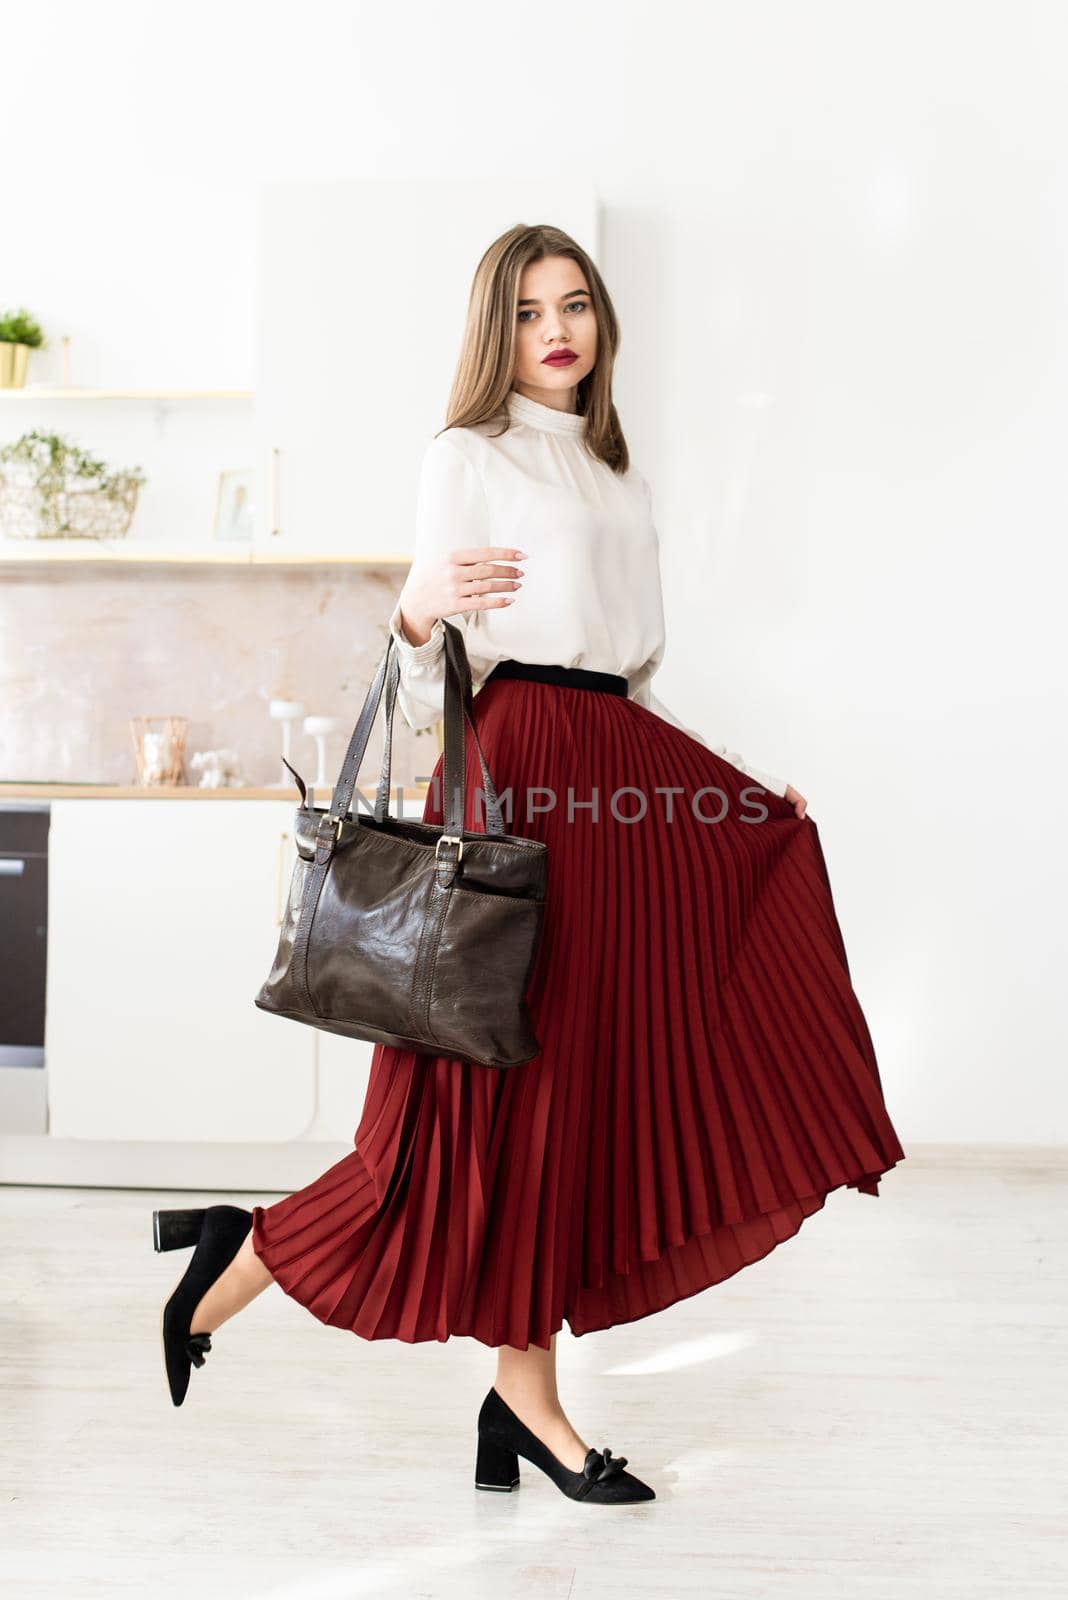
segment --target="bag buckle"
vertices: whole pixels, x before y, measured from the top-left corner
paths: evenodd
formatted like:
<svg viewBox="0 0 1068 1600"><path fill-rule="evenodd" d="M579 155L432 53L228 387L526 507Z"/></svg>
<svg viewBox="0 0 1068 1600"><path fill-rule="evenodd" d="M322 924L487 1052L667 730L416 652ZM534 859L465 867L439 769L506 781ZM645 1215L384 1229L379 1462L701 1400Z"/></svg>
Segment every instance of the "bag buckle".
<svg viewBox="0 0 1068 1600"><path fill-rule="evenodd" d="M336 842L340 842L343 818L334 818L328 814L320 817L317 825L316 834L318 843L324 843L328 834L333 830L334 837L330 841L331 847Z"/></svg>
<svg viewBox="0 0 1068 1600"><path fill-rule="evenodd" d="M463 848L464 842L462 836L452 836L442 833L438 839L435 848L435 853L436 859L439 854L442 843L448 842L458 844L459 848L456 860L458 861L462 860Z"/></svg>

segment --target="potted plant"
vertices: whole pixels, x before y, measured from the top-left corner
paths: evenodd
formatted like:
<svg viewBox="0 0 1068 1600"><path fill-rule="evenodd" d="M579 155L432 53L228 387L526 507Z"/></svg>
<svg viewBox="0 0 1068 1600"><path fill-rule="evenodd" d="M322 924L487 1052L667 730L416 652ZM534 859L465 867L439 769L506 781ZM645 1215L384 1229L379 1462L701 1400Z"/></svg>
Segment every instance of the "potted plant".
<svg viewBox="0 0 1068 1600"><path fill-rule="evenodd" d="M24 307L14 312L10 311L0 316L0 388L19 388L25 385L30 350L44 347L46 342L40 325Z"/></svg>
<svg viewBox="0 0 1068 1600"><path fill-rule="evenodd" d="M147 480L140 469L112 471L105 464L60 435L33 430L0 449L0 538L123 538L130 525L141 485Z"/></svg>

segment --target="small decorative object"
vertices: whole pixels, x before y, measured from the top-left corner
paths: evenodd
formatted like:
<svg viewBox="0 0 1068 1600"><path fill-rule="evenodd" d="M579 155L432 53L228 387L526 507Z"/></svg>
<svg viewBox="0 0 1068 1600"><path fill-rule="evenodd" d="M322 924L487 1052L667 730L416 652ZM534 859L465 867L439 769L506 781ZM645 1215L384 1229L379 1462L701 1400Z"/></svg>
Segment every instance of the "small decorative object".
<svg viewBox="0 0 1068 1600"><path fill-rule="evenodd" d="M311 715L305 718L303 725L304 731L315 739L318 759L316 775L312 784L312 789L326 789L329 785L326 766L326 739L343 725L337 717Z"/></svg>
<svg viewBox="0 0 1068 1600"><path fill-rule="evenodd" d="M194 771L202 773L198 787L210 789L245 786L245 780L241 773L238 753L232 749L221 749L193 753L190 759L190 765Z"/></svg>
<svg viewBox="0 0 1068 1600"><path fill-rule="evenodd" d="M129 529L141 485L146 481L139 469L110 472L107 465L62 436L33 430L0 449L0 538L75 538L102 539L123 537Z"/></svg>
<svg viewBox="0 0 1068 1600"><path fill-rule="evenodd" d="M249 541L252 537L254 510L253 488L254 472L251 468L222 471L219 477L213 534L217 540Z"/></svg>
<svg viewBox="0 0 1068 1600"><path fill-rule="evenodd" d="M0 388L20 388L25 385L29 356L32 349L46 347L41 327L26 309L10 312L0 315Z"/></svg>
<svg viewBox="0 0 1068 1600"><path fill-rule="evenodd" d="M294 722L304 715L305 708L303 703L279 699L271 699L268 708L271 718L281 723L282 731L282 756L283 766L291 754L292 728ZM291 788L291 781L286 771L282 770L282 776L268 787Z"/></svg>
<svg viewBox="0 0 1068 1600"><path fill-rule="evenodd" d="M184 784L183 755L188 720L181 716L142 716L129 719L134 746L139 784L147 787L162 786L176 786Z"/></svg>

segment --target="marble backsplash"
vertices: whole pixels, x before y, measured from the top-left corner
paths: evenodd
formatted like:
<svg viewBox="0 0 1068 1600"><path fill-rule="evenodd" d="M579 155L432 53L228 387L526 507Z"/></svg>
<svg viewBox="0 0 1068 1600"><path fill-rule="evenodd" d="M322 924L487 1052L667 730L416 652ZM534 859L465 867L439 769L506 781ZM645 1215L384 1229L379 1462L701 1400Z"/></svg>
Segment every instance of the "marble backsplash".
<svg viewBox="0 0 1068 1600"><path fill-rule="evenodd" d="M338 716L343 728L328 741L328 781L333 782L386 640L388 620L408 569L402 566L219 567L201 566L11 566L0 569L0 780L134 784L138 777L128 719L138 715L178 714L188 719L185 747L186 783L200 782L188 759L194 751L230 747L238 751L246 784L273 783L280 773L280 730L267 713L270 698L301 700L308 714ZM392 787L427 781L439 753L436 730L413 733L398 710L394 719ZM315 781L316 744L296 725L290 759L308 783ZM358 782L377 782L384 727L381 706Z"/></svg>

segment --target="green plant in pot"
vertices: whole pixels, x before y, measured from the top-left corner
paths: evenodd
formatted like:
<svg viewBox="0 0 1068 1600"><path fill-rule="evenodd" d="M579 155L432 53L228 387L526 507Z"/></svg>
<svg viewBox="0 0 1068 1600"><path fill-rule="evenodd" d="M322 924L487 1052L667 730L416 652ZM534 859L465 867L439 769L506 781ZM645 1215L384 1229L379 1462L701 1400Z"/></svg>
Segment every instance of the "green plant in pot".
<svg viewBox="0 0 1068 1600"><path fill-rule="evenodd" d="M19 388L25 385L30 350L45 347L46 342L40 325L25 308L0 314L0 388Z"/></svg>
<svg viewBox="0 0 1068 1600"><path fill-rule="evenodd" d="M123 538L130 525L141 485L147 480L139 468L114 471L65 437L33 430L0 449L0 538Z"/></svg>

